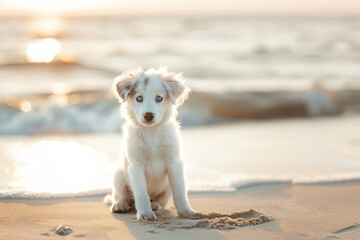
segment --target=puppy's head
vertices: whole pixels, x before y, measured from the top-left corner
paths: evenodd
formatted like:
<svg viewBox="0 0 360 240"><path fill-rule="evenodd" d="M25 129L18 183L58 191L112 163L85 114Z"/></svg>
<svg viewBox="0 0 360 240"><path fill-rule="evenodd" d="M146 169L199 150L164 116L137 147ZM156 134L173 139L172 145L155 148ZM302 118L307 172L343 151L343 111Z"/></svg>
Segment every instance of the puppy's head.
<svg viewBox="0 0 360 240"><path fill-rule="evenodd" d="M169 119L173 114L176 107L181 105L187 98L190 92L189 88L185 86L185 80L182 75L167 71L167 68L160 68L158 69L150 69L146 71L139 69L131 71L127 71L123 73L114 80L114 86L115 92L120 102L123 103L123 112L127 118L137 125L148 126L153 126Z"/></svg>

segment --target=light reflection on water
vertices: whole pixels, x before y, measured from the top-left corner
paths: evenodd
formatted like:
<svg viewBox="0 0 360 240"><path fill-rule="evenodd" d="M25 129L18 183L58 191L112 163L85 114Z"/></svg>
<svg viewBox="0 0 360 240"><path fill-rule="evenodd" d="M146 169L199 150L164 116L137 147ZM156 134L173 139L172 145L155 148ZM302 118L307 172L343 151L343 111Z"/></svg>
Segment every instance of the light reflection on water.
<svg viewBox="0 0 360 240"><path fill-rule="evenodd" d="M72 193L83 192L96 189L102 189L111 187L112 165L109 161L108 155L100 151L84 145L71 141L55 141L43 140L24 147L22 142L17 142L11 145L8 154L13 160L16 167L13 173L13 178L9 185L12 187L19 187L26 192L42 193L43 192L55 194L58 193Z"/></svg>
<svg viewBox="0 0 360 240"><path fill-rule="evenodd" d="M61 44L56 40L52 38L47 38L38 42L34 42L29 44L27 50L27 59L31 62L48 63L53 61L56 55L57 56L60 52L61 48Z"/></svg>

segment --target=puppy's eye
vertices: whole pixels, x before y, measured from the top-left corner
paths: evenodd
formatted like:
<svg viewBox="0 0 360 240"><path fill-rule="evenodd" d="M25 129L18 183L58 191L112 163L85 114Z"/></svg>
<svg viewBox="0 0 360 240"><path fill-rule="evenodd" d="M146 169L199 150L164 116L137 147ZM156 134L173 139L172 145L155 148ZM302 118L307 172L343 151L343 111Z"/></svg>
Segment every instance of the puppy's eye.
<svg viewBox="0 0 360 240"><path fill-rule="evenodd" d="M142 102L143 101L143 97L141 96L139 96L136 98L137 102Z"/></svg>
<svg viewBox="0 0 360 240"><path fill-rule="evenodd" d="M156 102L160 102L164 99L160 96L157 96L156 98Z"/></svg>

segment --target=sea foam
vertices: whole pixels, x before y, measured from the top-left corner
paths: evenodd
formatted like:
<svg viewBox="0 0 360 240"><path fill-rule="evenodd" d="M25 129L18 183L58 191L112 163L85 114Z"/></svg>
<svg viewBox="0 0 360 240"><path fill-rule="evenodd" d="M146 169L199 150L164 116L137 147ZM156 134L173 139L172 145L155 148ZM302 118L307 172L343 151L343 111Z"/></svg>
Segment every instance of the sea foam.
<svg viewBox="0 0 360 240"><path fill-rule="evenodd" d="M79 160L79 165L87 163L82 172L70 171L65 170L72 167L71 162L66 160L60 164L64 167L59 167L58 164L49 164L43 168L36 164L24 168L19 172L14 175L23 174L23 177L17 179L17 181L9 181L9 185L0 187L0 199L33 199L64 198L96 196L102 196L111 192L112 180L112 172L114 167L114 163L109 163L107 159L94 162L94 156L99 157L98 153L90 151L90 155L82 160ZM185 167L185 177L189 194L203 193L234 192L240 189L268 184L321 184L325 183L329 184L360 180L360 171L322 175L285 175L251 174L240 173L226 174L216 170L210 170L192 165L188 163ZM64 156L61 152L59 158ZM45 164L40 160L39 164Z"/></svg>

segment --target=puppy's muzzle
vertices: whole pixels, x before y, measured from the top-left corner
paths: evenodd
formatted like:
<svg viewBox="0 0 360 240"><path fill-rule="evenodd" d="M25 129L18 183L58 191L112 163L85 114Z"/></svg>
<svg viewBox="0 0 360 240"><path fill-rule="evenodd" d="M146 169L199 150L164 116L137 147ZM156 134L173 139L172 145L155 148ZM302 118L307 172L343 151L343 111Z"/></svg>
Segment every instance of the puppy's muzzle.
<svg viewBox="0 0 360 240"><path fill-rule="evenodd" d="M143 113L145 114L143 115L145 120L148 121L152 121L154 118L154 114L151 112L145 112L147 113Z"/></svg>

